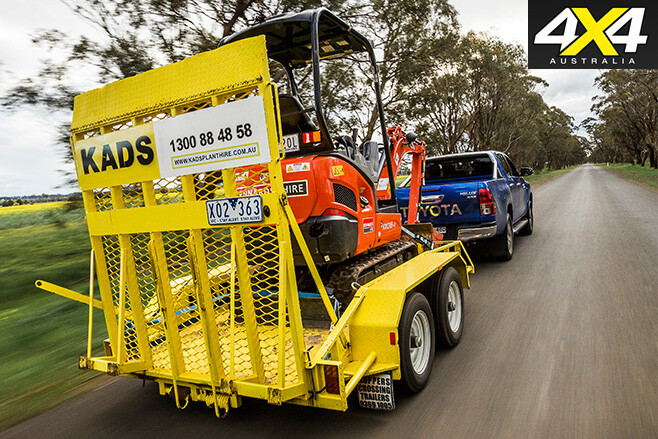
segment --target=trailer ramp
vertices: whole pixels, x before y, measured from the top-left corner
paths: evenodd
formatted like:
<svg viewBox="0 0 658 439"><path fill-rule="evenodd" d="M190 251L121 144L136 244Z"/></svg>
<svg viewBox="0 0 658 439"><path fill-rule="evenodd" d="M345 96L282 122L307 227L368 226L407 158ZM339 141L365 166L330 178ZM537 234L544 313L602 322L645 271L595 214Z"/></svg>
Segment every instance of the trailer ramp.
<svg viewBox="0 0 658 439"><path fill-rule="evenodd" d="M264 37L255 37L108 85L75 97L72 143L79 183L82 190L109 341L107 357L81 357L80 367L158 380L162 393L171 393L182 408L188 399L205 401L219 412L239 404L239 395L258 397L277 403L308 395L312 387L304 356L308 346L321 344L330 328L303 328L291 250L291 214L282 185L279 120L276 88L270 81ZM239 219L228 218L227 209L237 213Z"/></svg>

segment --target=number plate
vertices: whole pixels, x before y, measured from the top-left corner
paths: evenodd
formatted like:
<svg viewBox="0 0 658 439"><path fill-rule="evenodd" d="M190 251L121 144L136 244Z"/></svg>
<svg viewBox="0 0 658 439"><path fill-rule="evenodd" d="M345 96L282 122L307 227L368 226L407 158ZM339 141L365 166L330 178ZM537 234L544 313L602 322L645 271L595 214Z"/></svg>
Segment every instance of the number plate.
<svg viewBox="0 0 658 439"><path fill-rule="evenodd" d="M262 221L262 201L261 196L248 196L244 197L228 198L216 200L211 200L206 202L208 221L209 225L217 225L260 222Z"/></svg>
<svg viewBox="0 0 658 439"><path fill-rule="evenodd" d="M384 373L376 375L366 376L358 384L357 389L360 407L382 410L391 410L395 409L395 404L393 390L393 381L390 373Z"/></svg>
<svg viewBox="0 0 658 439"><path fill-rule="evenodd" d="M285 152L295 152L300 150L299 139L299 134L291 134L283 136L283 148Z"/></svg>
<svg viewBox="0 0 658 439"><path fill-rule="evenodd" d="M447 233L447 229L444 225L443 227L435 227L436 232L443 234L445 234Z"/></svg>

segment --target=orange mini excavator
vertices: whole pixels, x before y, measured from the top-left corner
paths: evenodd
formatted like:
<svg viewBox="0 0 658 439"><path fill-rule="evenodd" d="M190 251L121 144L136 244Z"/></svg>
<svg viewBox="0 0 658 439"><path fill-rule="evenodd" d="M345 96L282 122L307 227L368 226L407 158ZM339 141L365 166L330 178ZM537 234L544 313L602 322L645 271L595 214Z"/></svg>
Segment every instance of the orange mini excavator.
<svg viewBox="0 0 658 439"><path fill-rule="evenodd" d="M412 154L411 193L409 223L417 223L418 196L424 169L425 143L416 141L414 133L405 134L400 127L386 128L379 82L379 73L372 44L369 40L327 9L319 9L275 16L222 40L221 45L260 35L265 35L269 58L279 63L286 70L288 94L278 94L283 151L286 157L282 161L284 184L288 199L316 264L326 284L343 303L351 296L354 282L362 284L416 255L418 251L414 240L401 239L403 228L395 194L395 179L404 155ZM351 135L336 135L329 130L322 103L321 61L360 52L368 56L372 73L373 87L377 105L371 110L377 112L382 136L379 142L374 139L359 139L358 129L353 129ZM302 103L295 72L310 65L313 85L313 106L305 107ZM295 247L296 260L300 261L297 276L301 288L313 285L307 272L302 266L299 248Z"/></svg>

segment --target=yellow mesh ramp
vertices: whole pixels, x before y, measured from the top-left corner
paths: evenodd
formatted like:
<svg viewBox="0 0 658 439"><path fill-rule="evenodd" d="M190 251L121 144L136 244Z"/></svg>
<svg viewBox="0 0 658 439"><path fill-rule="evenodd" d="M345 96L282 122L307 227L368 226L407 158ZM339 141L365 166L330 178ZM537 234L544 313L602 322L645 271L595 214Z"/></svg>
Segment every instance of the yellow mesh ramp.
<svg viewBox="0 0 658 439"><path fill-rule="evenodd" d="M270 83L264 37L254 37L83 94L75 98L72 141L77 171L85 205L112 356L86 359L84 366L120 374L136 373L158 379L164 392L174 391L178 405L184 404L177 385L182 382L204 385L208 392L198 390L187 396L224 409L235 392L266 398L276 403L308 393L309 378L304 362L305 338L318 345L329 331L302 328L292 260L291 239L281 174L275 86ZM270 161L241 166L162 176L162 145L155 144L153 123L248 99L263 100L267 143L258 147L268 150ZM264 214L261 221L210 226L207 203L260 195Z"/></svg>

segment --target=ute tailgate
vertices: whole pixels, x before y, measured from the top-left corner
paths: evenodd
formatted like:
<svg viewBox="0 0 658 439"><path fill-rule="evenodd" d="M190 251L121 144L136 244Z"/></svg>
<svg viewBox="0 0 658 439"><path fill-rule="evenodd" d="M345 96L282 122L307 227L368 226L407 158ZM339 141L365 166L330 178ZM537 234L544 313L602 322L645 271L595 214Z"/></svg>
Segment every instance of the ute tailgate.
<svg viewBox="0 0 658 439"><path fill-rule="evenodd" d="M477 182L463 182L465 183L441 184L428 184L422 187L421 193L419 211L419 220L422 222L431 222L436 225L444 225L480 223L480 216L478 196L478 190L481 185Z"/></svg>

